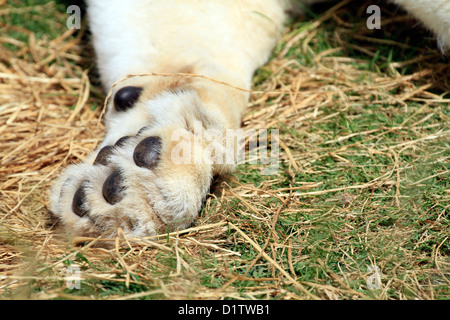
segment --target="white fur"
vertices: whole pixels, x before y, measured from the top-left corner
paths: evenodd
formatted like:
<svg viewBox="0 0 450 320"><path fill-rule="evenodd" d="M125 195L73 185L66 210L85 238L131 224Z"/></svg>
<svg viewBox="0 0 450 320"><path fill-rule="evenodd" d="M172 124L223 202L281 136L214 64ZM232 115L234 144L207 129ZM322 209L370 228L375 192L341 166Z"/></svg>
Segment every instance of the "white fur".
<svg viewBox="0 0 450 320"><path fill-rule="evenodd" d="M440 47L444 50L450 49L450 1L446 0L390 0L393 2L401 6L418 19L429 29L435 33Z"/></svg>
<svg viewBox="0 0 450 320"><path fill-rule="evenodd" d="M237 78L244 81L246 88L250 87L252 74L256 68L265 62L281 30L285 15L282 3L287 1L267 0L263 1L247 0L199 0L185 1L169 0L159 1L149 0L131 1L113 0L90 0L89 5L90 26L93 31L93 41L98 58L98 65L106 88L110 87L112 83L131 73L167 72L166 59L170 57L170 65L185 65L201 63L205 75L215 76L215 69L226 67L226 71L235 73Z"/></svg>

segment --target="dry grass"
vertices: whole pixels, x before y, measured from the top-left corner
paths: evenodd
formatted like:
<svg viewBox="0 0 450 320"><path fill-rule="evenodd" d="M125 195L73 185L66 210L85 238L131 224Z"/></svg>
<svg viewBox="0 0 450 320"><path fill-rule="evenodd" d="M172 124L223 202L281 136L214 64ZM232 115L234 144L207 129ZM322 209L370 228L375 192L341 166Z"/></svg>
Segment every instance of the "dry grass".
<svg viewBox="0 0 450 320"><path fill-rule="evenodd" d="M449 138L450 64L434 47L433 40L414 44L414 38L420 29L408 30L415 22L405 15L394 16L391 8L383 11L383 32L373 32L365 28L364 11L354 9L351 3L323 11L317 20L310 18L291 24L268 65L259 70L255 78L255 90L243 123L247 128L280 128L280 172L275 176L260 176L260 165L242 165L236 174L217 183L217 191L208 198L201 215L192 228L181 232L144 239L116 239L112 249L93 248L92 244L74 246L58 238L51 226L48 210L48 189L62 168L70 163L82 161L101 141L104 129L98 122L105 95L98 88L84 31L68 31L64 24L67 15L55 3L19 8L0 2L0 130L0 292L4 298L132 299L136 298L177 299L449 299L449 164ZM19 26L13 20L13 13L23 15L32 20L38 17L60 31L38 34L38 30ZM366 281L370 264L380 267L382 286L377 290L368 289ZM68 266L81 268L81 289L67 289ZM47 22L44 12L51 12Z"/></svg>

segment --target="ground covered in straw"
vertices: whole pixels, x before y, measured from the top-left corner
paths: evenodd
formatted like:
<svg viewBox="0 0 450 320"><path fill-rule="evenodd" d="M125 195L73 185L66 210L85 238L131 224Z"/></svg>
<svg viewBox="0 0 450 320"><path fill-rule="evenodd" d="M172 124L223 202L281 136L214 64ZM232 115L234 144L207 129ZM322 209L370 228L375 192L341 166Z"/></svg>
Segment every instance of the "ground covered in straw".
<svg viewBox="0 0 450 320"><path fill-rule="evenodd" d="M366 7L361 1L345 1L336 6L322 6L289 25L270 62L255 74L255 90L243 123L246 128L275 128L280 130L280 169L272 176L261 175L262 164L241 164L235 174L219 180L192 228L179 233L119 243L111 249L74 246L56 235L48 211L48 189L63 167L82 160L100 143L104 128L98 123L105 95L99 87L85 25L79 31L66 29L66 5L60 2L0 0L0 293L3 298L67 299L225 299L448 299L450 279L449 209L450 129L450 61L440 53L432 36L402 11L382 4L381 30L369 30L366 26ZM69 277L75 274L81 278L79 284Z"/></svg>

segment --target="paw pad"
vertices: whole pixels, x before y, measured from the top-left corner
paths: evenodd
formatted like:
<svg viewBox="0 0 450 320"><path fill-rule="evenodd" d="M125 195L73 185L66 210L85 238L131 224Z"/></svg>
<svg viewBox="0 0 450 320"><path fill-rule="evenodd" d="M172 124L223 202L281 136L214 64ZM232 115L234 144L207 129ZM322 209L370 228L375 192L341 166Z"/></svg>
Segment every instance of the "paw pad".
<svg viewBox="0 0 450 320"><path fill-rule="evenodd" d="M123 199L125 187L122 185L123 177L119 171L114 171L105 181L103 185L102 192L104 199L110 204L114 204L119 202Z"/></svg>
<svg viewBox="0 0 450 320"><path fill-rule="evenodd" d="M108 158L112 153L113 147L111 146L106 146L102 148L97 155L97 156L93 164L95 165L97 164L101 164L106 166L108 163Z"/></svg>
<svg viewBox="0 0 450 320"><path fill-rule="evenodd" d="M75 193L73 198L72 207L73 212L80 217L82 217L86 215L88 211L88 210L84 208L84 204L86 201L86 195L85 186L82 184Z"/></svg>
<svg viewBox="0 0 450 320"><path fill-rule="evenodd" d="M124 143L132 137L130 136L124 136L122 137L116 141L114 145L115 147L119 147L123 146Z"/></svg>
<svg viewBox="0 0 450 320"><path fill-rule="evenodd" d="M117 111L125 111L133 106L134 104L138 99L143 89L139 87L131 86L126 86L117 91L117 92L114 97L114 104Z"/></svg>
<svg viewBox="0 0 450 320"><path fill-rule="evenodd" d="M160 158L160 152L162 144L160 137L148 137L139 142L134 151L133 156L134 161L137 166L146 168L150 169L154 168L157 164Z"/></svg>

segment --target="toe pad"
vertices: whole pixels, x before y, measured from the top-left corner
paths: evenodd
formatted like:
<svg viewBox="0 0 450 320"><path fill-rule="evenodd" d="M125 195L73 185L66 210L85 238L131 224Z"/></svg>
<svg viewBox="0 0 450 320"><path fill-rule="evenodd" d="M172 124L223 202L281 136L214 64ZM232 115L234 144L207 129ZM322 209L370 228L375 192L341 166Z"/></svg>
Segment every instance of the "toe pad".
<svg viewBox="0 0 450 320"><path fill-rule="evenodd" d="M157 164L160 158L160 152L162 144L160 137L147 137L140 142L136 147L134 151L133 156L134 161L137 166L146 168L150 169L154 168Z"/></svg>

